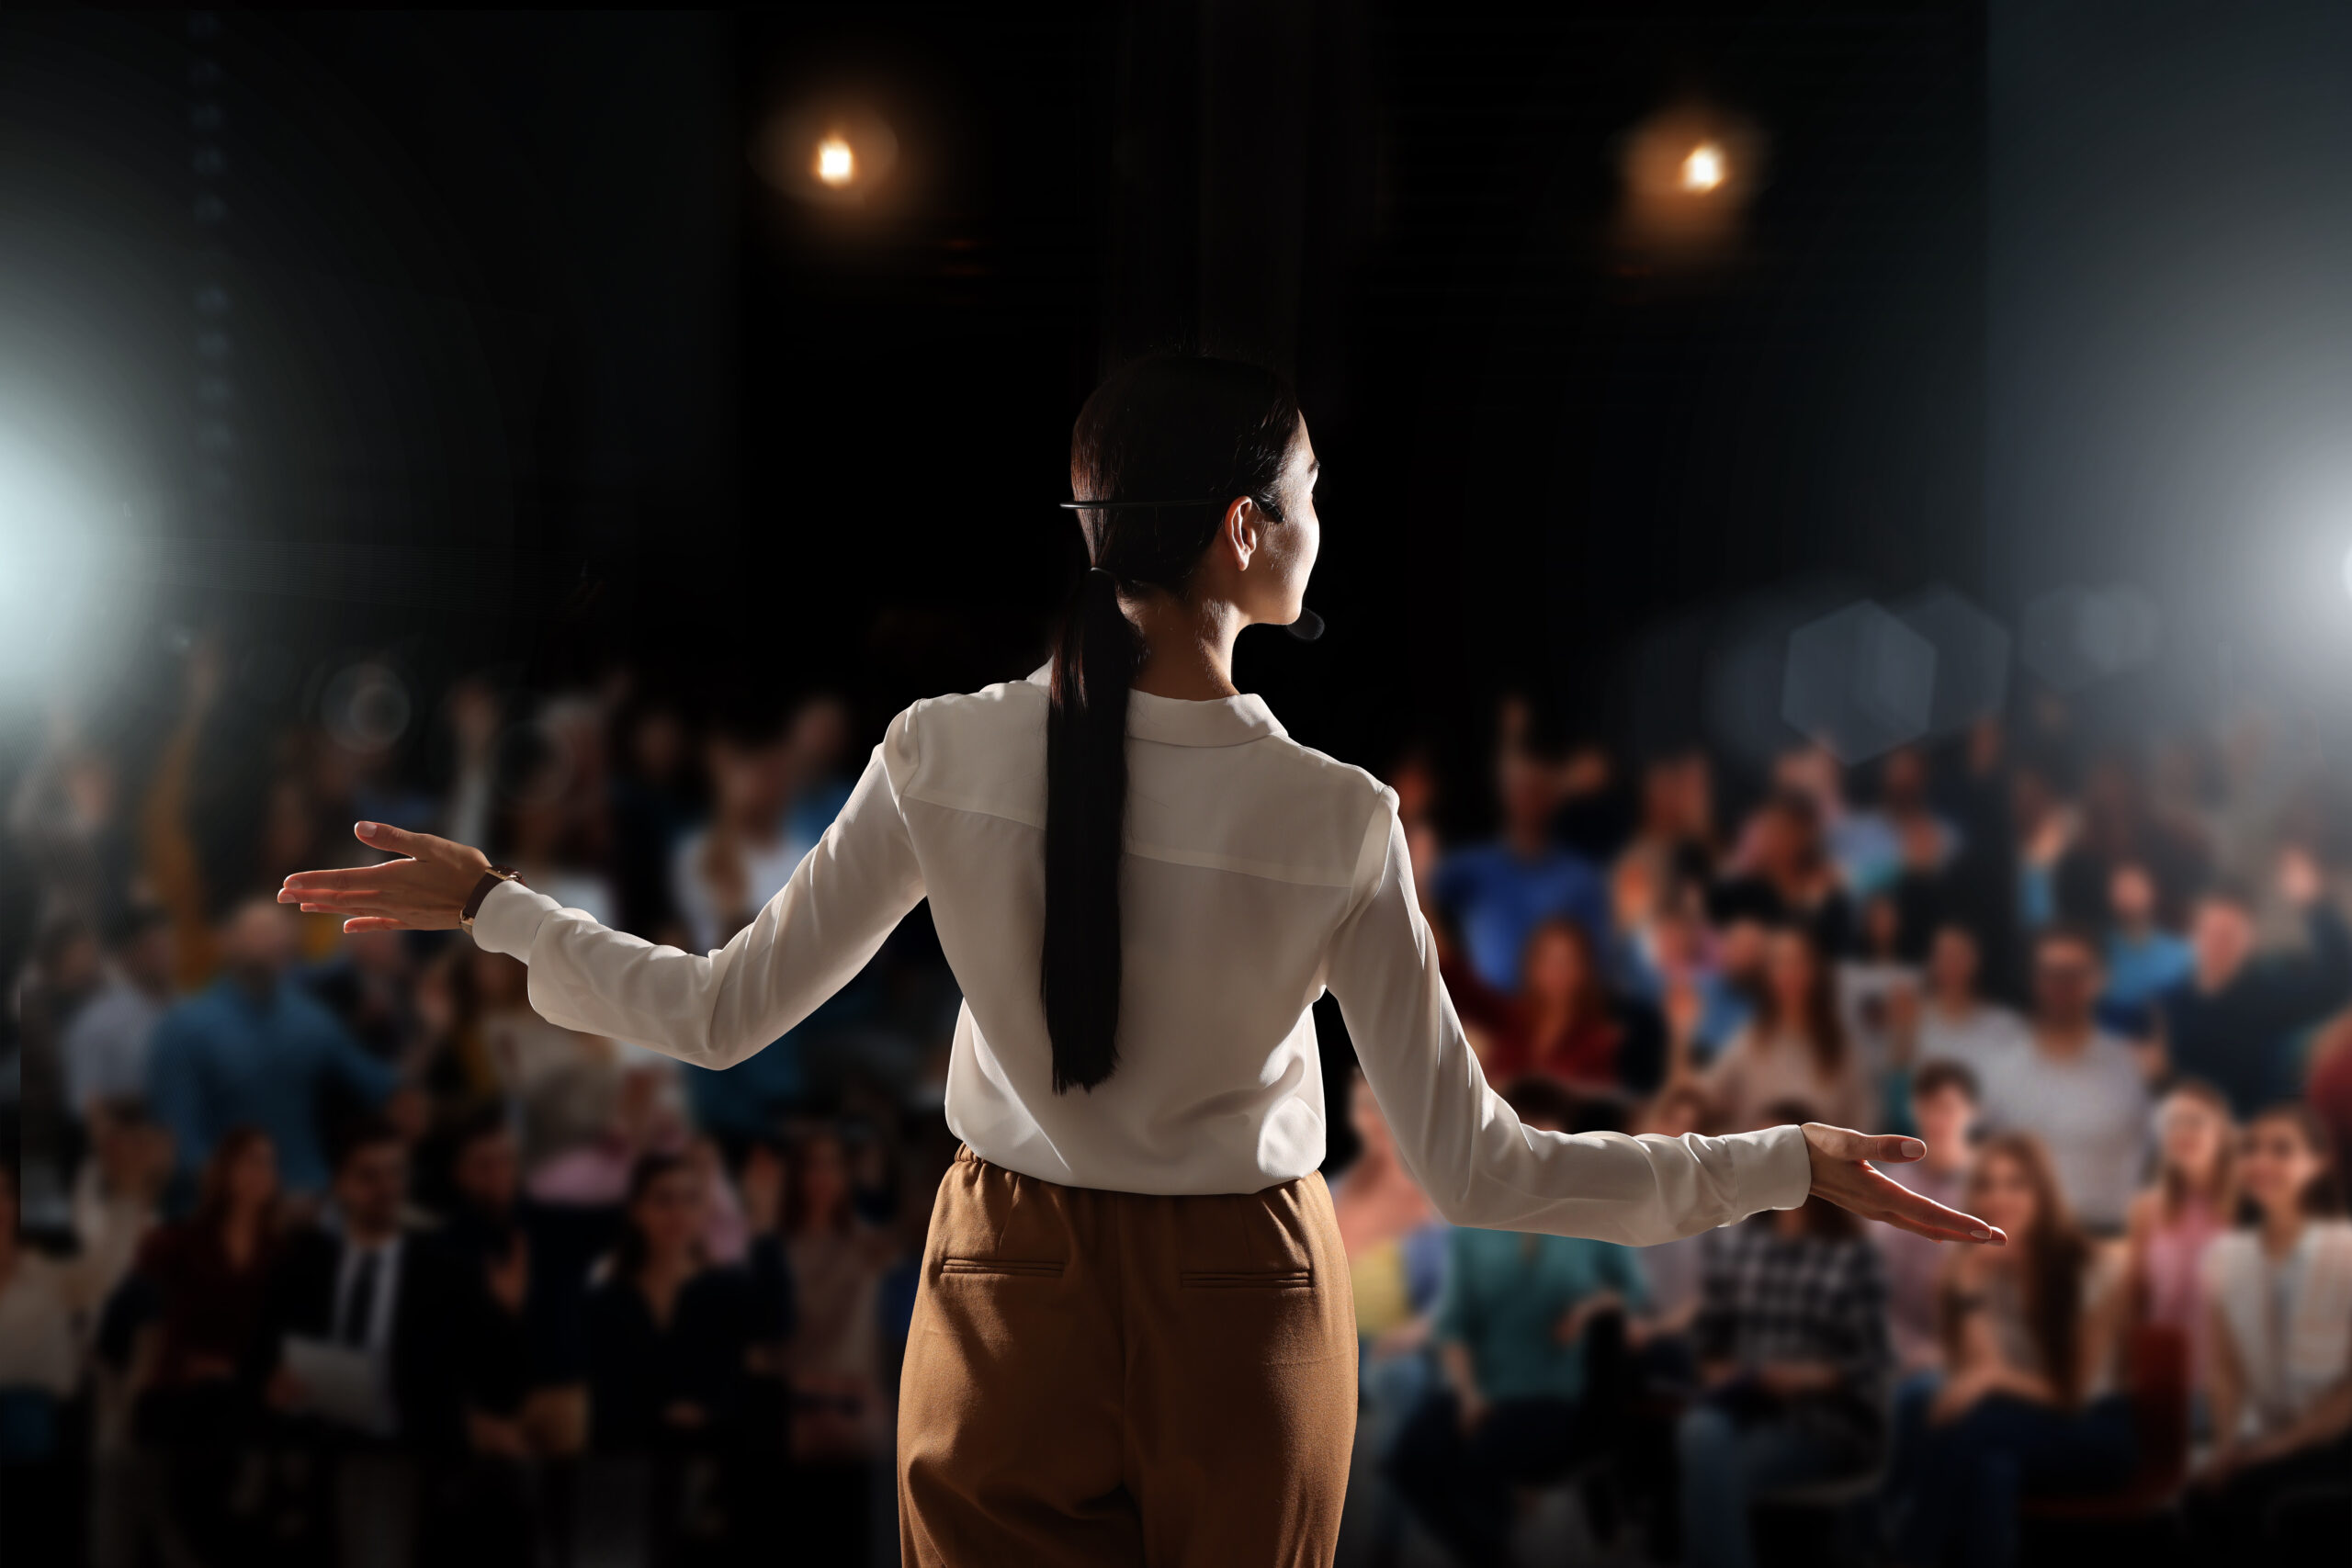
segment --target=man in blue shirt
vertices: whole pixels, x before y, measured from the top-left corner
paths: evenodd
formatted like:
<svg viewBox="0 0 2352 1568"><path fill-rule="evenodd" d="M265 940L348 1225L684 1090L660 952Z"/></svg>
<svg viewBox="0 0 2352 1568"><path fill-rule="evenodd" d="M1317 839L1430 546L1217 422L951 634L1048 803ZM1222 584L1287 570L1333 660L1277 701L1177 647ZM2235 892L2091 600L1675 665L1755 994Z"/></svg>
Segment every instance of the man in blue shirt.
<svg viewBox="0 0 2352 1568"><path fill-rule="evenodd" d="M2109 903L2114 920L2108 936L2105 956L2108 984L2098 1008L2098 1022L2112 1032L2138 1041L2150 1038L2155 1030L2154 1007L2161 997L2188 977L2195 968L2195 956L2188 941L2158 926L2155 884L2143 867L2129 862L2118 864L2109 876Z"/></svg>
<svg viewBox="0 0 2352 1568"><path fill-rule="evenodd" d="M1555 795L1550 773L1540 761L1514 750L1506 754L1499 767L1505 831L1497 841L1449 854L1439 866L1432 890L1438 906L1452 919L1475 970L1487 983L1507 992L1517 991L1521 953L1532 931L1546 919L1564 915L1584 927L1597 952L1609 952L1610 924L1606 885L1593 865L1553 841L1548 829Z"/></svg>
<svg viewBox="0 0 2352 1568"><path fill-rule="evenodd" d="M284 978L295 954L295 915L266 897L254 897L233 910L222 936L223 973L210 987L169 1009L158 1024L151 1050L148 1088L152 1113L173 1133L181 1170L198 1171L222 1134L240 1124L255 1124L272 1138L284 1187L290 1192L318 1193L331 1175L318 1122L317 1101L323 1088L335 1083L369 1109L385 1107L401 1087L397 1070L368 1054L323 1006Z"/></svg>

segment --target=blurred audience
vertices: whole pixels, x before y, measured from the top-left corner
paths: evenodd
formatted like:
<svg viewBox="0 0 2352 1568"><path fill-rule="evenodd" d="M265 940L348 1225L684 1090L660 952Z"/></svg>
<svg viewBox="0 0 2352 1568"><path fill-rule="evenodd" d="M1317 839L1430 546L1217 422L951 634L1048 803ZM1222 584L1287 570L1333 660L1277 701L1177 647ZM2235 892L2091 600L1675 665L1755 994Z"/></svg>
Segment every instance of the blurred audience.
<svg viewBox="0 0 2352 1568"><path fill-rule="evenodd" d="M839 1561L888 1553L891 1410L933 1179L953 1145L937 1122L953 980L917 921L843 995L749 1064L718 1075L538 1020L523 967L447 932L353 935L251 894L293 868L364 862L354 817L438 824L571 902L658 942L718 948L776 893L838 810L865 714L822 694L786 709L721 697L715 719L621 668L547 694L477 674L411 701L435 722L401 745L375 739L334 706L289 721L250 699L238 650L198 637L174 711L152 726L59 717L8 779L14 1034L0 1041L13 1219L0 1260L0 1505L65 1561L131 1567L322 1560L583 1561ZM2352 942L2337 911L2352 814L2324 760L2278 747L2258 721L2151 736L2031 698L2014 734L2000 716L1850 772L1814 745L1758 763L1687 746L1647 758L1559 739L1549 716L1521 699L1500 716L1491 839L1454 842L1431 749L1408 745L1394 779L1432 936L1487 1071L1546 1125L1678 1137L1799 1115L1924 1135L1929 1156L1888 1176L2011 1227L2009 1248L1962 1252L1802 1209L1629 1256L1586 1244L1449 1231L1397 1161L1371 1094L1353 1093L1354 1165L1330 1171L1362 1328L1360 1466L1344 1553L1396 1551L1422 1521L1472 1559L1502 1550L1530 1488L1567 1487L1597 1540L1638 1519L1635 1556L1733 1562L1757 1550L1744 1507L1700 1501L1868 1492L1891 1426L1905 1433L1885 1497L1905 1561L2000 1560L2036 1527L2018 1498L2098 1492L2127 1463L2132 1363L2108 1348L2177 1330L2198 1393L2195 1529L2290 1549L2346 1522L2343 1318L2323 1168L2352 1152ZM413 679L389 654L352 665L370 691Z"/></svg>

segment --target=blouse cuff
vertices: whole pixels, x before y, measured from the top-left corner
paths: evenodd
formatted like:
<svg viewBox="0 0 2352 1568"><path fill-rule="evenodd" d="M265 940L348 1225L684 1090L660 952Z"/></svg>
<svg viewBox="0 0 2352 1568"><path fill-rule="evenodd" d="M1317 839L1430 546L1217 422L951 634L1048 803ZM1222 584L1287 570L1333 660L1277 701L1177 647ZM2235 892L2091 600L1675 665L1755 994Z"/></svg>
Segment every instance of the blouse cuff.
<svg viewBox="0 0 2352 1568"><path fill-rule="evenodd" d="M563 907L552 897L509 879L489 891L476 912L470 933L479 948L527 961L533 942L545 918Z"/></svg>
<svg viewBox="0 0 2352 1568"><path fill-rule="evenodd" d="M1810 1197L1812 1181L1809 1146L1802 1126L1792 1122L1729 1139L1738 1152L1735 1156L1738 1190L1748 1211L1795 1209Z"/></svg>

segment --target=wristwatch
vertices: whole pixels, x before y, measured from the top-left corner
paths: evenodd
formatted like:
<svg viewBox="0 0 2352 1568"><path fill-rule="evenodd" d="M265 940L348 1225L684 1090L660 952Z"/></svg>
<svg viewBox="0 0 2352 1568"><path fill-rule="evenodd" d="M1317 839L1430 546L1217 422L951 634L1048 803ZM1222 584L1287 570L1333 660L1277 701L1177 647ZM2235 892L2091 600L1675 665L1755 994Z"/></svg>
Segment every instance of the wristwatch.
<svg viewBox="0 0 2352 1568"><path fill-rule="evenodd" d="M489 866L472 889L460 912L459 925L462 930L470 932L477 912L489 892L501 882L510 880L520 882L519 873L508 866L493 864Z"/></svg>

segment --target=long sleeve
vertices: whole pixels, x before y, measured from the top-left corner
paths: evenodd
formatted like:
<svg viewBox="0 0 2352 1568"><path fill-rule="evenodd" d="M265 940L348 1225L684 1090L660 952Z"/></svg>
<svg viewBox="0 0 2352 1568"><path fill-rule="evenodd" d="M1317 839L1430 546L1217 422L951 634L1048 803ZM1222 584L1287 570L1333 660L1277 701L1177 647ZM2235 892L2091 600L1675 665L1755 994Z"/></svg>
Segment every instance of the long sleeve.
<svg viewBox="0 0 2352 1568"><path fill-rule="evenodd" d="M528 963L528 1000L542 1017L561 1026L648 1046L694 1065L722 1069L743 1060L789 1030L856 975L926 890L898 795L914 765L914 741L907 713L895 718L839 816L774 898L721 948L697 955L605 927L580 910L563 908L552 897L510 882L487 895L472 926L478 945Z"/></svg>
<svg viewBox="0 0 2352 1568"><path fill-rule="evenodd" d="M1656 1244L1719 1225L1763 1209L1797 1207L1810 1191L1810 1162L1801 1130L1790 1126L1724 1137L1559 1134L1527 1128L1485 1080L1442 983L1434 940L1417 906L1407 844L1392 794L1384 789L1367 825L1353 906L1333 933L1326 981L1340 1004L1369 1084L1395 1134L1400 1156L1440 1212L1453 1224L1584 1236L1630 1245Z"/></svg>

